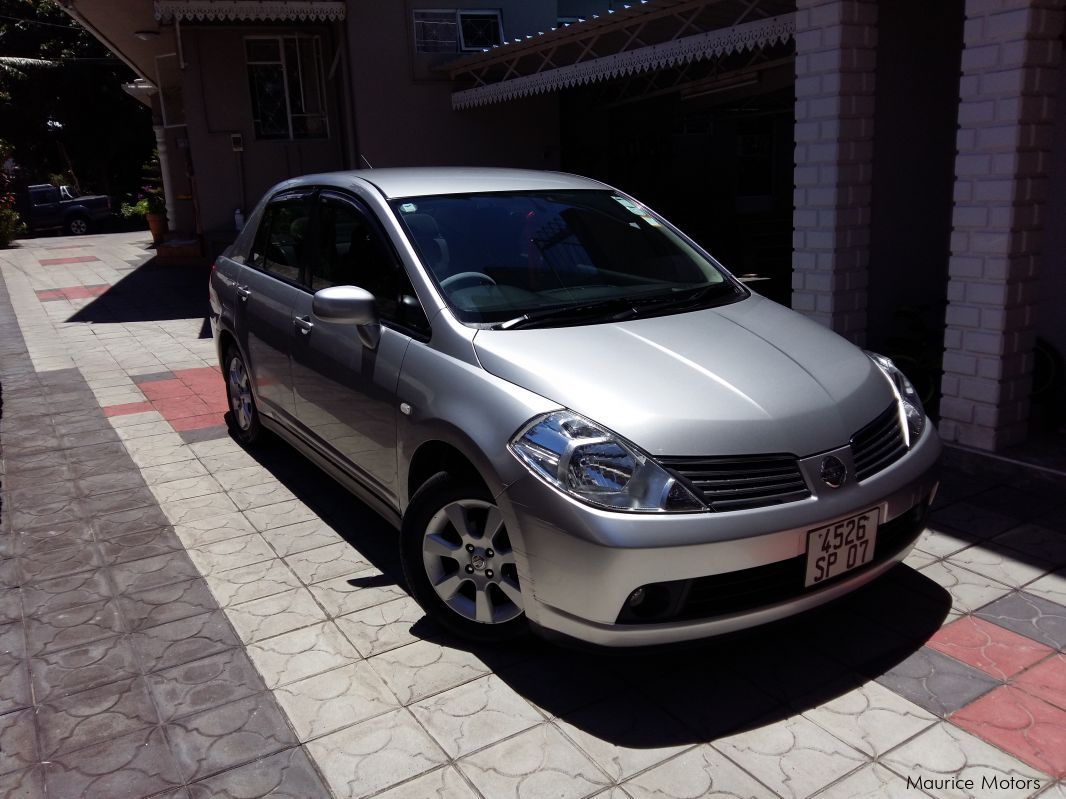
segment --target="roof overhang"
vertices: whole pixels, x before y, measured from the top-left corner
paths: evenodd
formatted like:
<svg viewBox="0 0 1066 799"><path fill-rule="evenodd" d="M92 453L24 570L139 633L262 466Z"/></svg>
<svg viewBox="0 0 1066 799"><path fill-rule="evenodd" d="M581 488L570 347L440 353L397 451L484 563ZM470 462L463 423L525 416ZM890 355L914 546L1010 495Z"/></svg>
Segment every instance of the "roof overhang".
<svg viewBox="0 0 1066 799"><path fill-rule="evenodd" d="M450 71L453 79L474 83L473 87L456 90L452 96L453 109L460 110L678 66L689 63L784 44L795 36L794 4L783 0L740 1L736 0L655 0L631 7L608 18L596 18L498 46L453 64Z"/></svg>
<svg viewBox="0 0 1066 799"><path fill-rule="evenodd" d="M161 22L180 21L215 21L219 22L248 21L337 21L345 19L346 3L340 0L154 0L155 18Z"/></svg>

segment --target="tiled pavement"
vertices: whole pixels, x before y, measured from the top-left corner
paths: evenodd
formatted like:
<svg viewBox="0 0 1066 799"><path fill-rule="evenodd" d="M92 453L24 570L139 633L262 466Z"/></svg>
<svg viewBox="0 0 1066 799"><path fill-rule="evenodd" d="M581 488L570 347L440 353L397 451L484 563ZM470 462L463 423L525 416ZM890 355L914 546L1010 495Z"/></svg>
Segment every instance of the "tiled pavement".
<svg viewBox="0 0 1066 799"><path fill-rule="evenodd" d="M930 796L1066 796L1066 604L1066 482L1040 481L1024 471L997 475L948 468L934 519L906 566L826 611L746 636L695 648L632 655L580 654L533 641L503 650L474 649L450 640L428 622L398 584L394 532L279 442L245 453L221 427L221 384L203 323L205 274L201 268L153 263L141 237L119 236L33 240L0 254L0 474L3 502L0 542L0 797L85 796L501 797L920 796L907 780L926 780Z"/></svg>

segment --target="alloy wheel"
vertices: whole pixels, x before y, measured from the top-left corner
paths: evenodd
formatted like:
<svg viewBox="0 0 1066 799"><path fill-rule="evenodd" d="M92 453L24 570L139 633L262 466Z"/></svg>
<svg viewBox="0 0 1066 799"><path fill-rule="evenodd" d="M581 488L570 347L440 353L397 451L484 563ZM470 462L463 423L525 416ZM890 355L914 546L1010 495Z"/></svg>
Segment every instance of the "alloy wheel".
<svg viewBox="0 0 1066 799"><path fill-rule="evenodd" d="M481 500L465 499L449 503L434 514L426 528L422 546L423 562L431 585L442 602L466 619L485 624L501 624L522 615L523 607L515 560L500 511L495 505Z"/></svg>
<svg viewBox="0 0 1066 799"><path fill-rule="evenodd" d="M253 417L253 402L249 378L242 359L238 356L234 356L230 359L227 382L230 406L240 430L248 431L252 425Z"/></svg>

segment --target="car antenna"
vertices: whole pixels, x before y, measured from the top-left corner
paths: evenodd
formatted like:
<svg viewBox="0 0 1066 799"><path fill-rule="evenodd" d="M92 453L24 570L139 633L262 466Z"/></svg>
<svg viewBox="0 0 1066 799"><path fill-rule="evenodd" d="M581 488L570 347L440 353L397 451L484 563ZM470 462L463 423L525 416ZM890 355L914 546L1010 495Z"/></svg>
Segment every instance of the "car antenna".
<svg viewBox="0 0 1066 799"><path fill-rule="evenodd" d="M360 157L362 161L366 164L367 168L372 169L374 169L372 165L365 156L361 153L360 152Z"/></svg>

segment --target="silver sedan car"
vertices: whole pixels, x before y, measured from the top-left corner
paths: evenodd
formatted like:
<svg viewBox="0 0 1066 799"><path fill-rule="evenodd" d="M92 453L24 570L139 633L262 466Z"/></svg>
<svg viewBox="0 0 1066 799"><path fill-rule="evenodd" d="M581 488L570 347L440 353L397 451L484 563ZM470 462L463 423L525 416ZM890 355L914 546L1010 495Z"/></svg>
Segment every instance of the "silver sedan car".
<svg viewBox="0 0 1066 799"><path fill-rule="evenodd" d="M232 433L247 446L272 430L398 527L407 588L432 618L462 637L492 641L537 632L609 646L659 644L709 636L778 619L830 601L876 578L905 557L920 533L935 490L939 440L911 384L889 359L857 348L827 329L750 291L699 246L639 201L597 181L560 173L494 169L437 168L358 171L307 176L278 184L258 205L235 244L217 261L210 280L211 321L230 401Z"/></svg>

